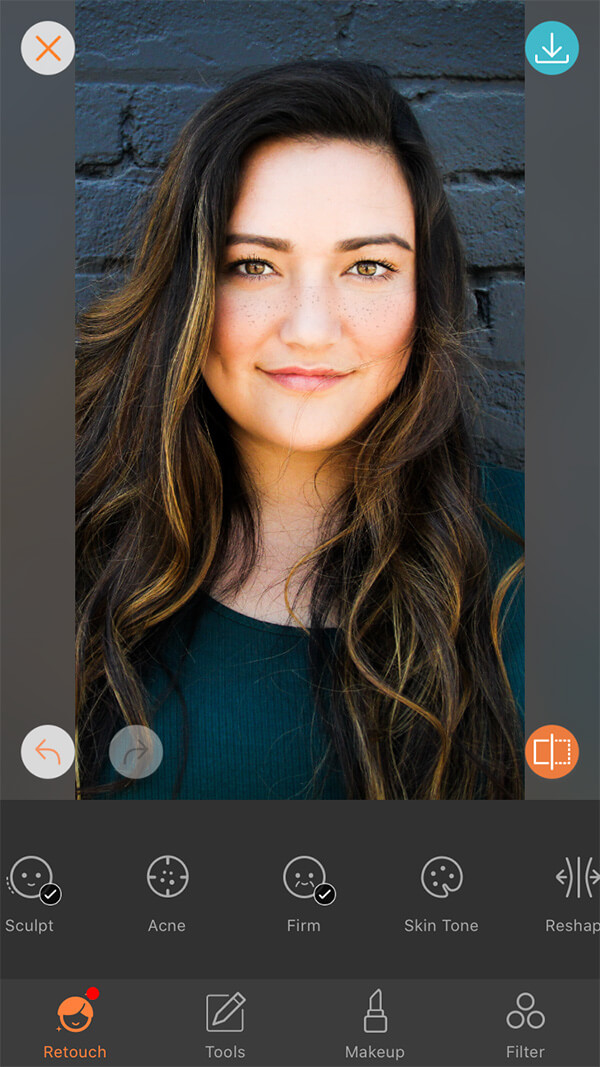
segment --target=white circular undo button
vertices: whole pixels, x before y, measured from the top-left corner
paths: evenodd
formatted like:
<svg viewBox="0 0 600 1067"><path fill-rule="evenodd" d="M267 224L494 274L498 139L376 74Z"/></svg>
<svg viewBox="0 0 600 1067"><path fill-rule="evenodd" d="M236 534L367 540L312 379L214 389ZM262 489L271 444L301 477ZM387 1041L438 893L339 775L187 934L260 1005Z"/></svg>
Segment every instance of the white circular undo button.
<svg viewBox="0 0 600 1067"><path fill-rule="evenodd" d="M56 778L66 773L73 764L75 753L73 740L65 730L55 725L47 724L33 728L25 737L21 746L21 758L24 765L29 772L39 778L48 779Z"/></svg>

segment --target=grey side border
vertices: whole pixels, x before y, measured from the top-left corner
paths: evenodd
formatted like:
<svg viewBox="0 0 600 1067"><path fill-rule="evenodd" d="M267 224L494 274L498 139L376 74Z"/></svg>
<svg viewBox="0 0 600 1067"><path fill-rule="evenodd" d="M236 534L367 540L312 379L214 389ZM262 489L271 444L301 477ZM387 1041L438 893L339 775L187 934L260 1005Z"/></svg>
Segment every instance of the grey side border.
<svg viewBox="0 0 600 1067"><path fill-rule="evenodd" d="M56 76L40 76L26 66L19 51L24 32L35 23L50 20L62 23L74 34L75 4L66 0L54 2L3 0L0 6L2 38L2 325L2 601L2 796L17 799L66 799L74 796L74 770L50 782L30 776L20 760L20 744L30 728L53 722L73 734L74 689L72 659L74 624L74 459L73 361L74 345L74 63Z"/></svg>
<svg viewBox="0 0 600 1067"><path fill-rule="evenodd" d="M526 532L527 555L526 604L526 733L543 724L558 723L574 732L580 746L580 761L572 773L559 780L544 780L527 770L527 799L591 799L599 797L599 569L598 564L600 459L599 436L599 129L599 7L597 0L526 0L526 34L541 21L563 21L576 32L581 46L578 60L566 74L549 78L526 66Z"/></svg>

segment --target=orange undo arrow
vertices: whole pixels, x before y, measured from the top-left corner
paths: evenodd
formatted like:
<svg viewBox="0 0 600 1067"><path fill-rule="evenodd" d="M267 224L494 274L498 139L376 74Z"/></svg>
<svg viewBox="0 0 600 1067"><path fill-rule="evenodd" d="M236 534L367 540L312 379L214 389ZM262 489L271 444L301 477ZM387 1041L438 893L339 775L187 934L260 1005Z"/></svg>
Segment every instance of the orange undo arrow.
<svg viewBox="0 0 600 1067"><path fill-rule="evenodd" d="M45 743L46 739L42 739L36 747L35 750L45 761L46 757L43 753L46 752L50 752L54 753L57 758L59 766L61 762L59 753L55 749L51 748L42 749L42 747Z"/></svg>

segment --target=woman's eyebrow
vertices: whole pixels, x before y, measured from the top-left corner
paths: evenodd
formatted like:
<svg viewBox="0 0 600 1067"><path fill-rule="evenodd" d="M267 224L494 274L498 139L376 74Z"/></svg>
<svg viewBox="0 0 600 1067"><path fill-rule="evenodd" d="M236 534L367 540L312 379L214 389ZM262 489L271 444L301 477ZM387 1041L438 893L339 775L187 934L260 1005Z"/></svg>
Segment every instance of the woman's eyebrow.
<svg viewBox="0 0 600 1067"><path fill-rule="evenodd" d="M409 243L403 238L393 233L351 238L338 242L335 246L335 252L341 252L354 251L370 245L381 245L394 244L409 251L413 251ZM235 244L250 244L261 245L282 252L289 252L293 250L293 244L285 240L262 235L248 234L234 234L227 235L226 242L227 246Z"/></svg>
<svg viewBox="0 0 600 1067"><path fill-rule="evenodd" d="M226 242L227 247L233 244L252 244L261 245L277 251L288 252L292 250L293 246L289 241L265 236L249 234L234 234L227 235Z"/></svg>
<svg viewBox="0 0 600 1067"><path fill-rule="evenodd" d="M343 252L348 251L353 251L369 245L376 245L395 244L409 251L413 251L410 245L404 238L392 233L376 235L347 239L336 244L335 250Z"/></svg>

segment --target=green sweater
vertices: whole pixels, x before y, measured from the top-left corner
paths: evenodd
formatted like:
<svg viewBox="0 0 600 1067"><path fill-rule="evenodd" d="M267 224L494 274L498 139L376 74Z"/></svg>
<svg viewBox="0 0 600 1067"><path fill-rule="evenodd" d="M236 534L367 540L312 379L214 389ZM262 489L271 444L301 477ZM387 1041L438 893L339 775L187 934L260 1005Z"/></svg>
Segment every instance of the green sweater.
<svg viewBox="0 0 600 1067"><path fill-rule="evenodd" d="M144 680L156 708L149 721L163 743L164 757L156 773L113 795L117 798L146 799L280 799L345 799L342 773L336 765L321 766L327 753L326 734L314 707L309 675L306 635L296 627L263 622L238 613L207 597L202 599L203 610L187 611L186 621L175 628L164 649L165 663L178 671L179 687L185 699L186 712L160 664L151 670ZM523 475L499 468L484 468L484 493L487 503L509 526L523 534ZM517 704L523 709L523 595L521 587L507 608L502 641L504 659ZM488 534L493 580L497 579L520 554L519 545L490 528Z"/></svg>

